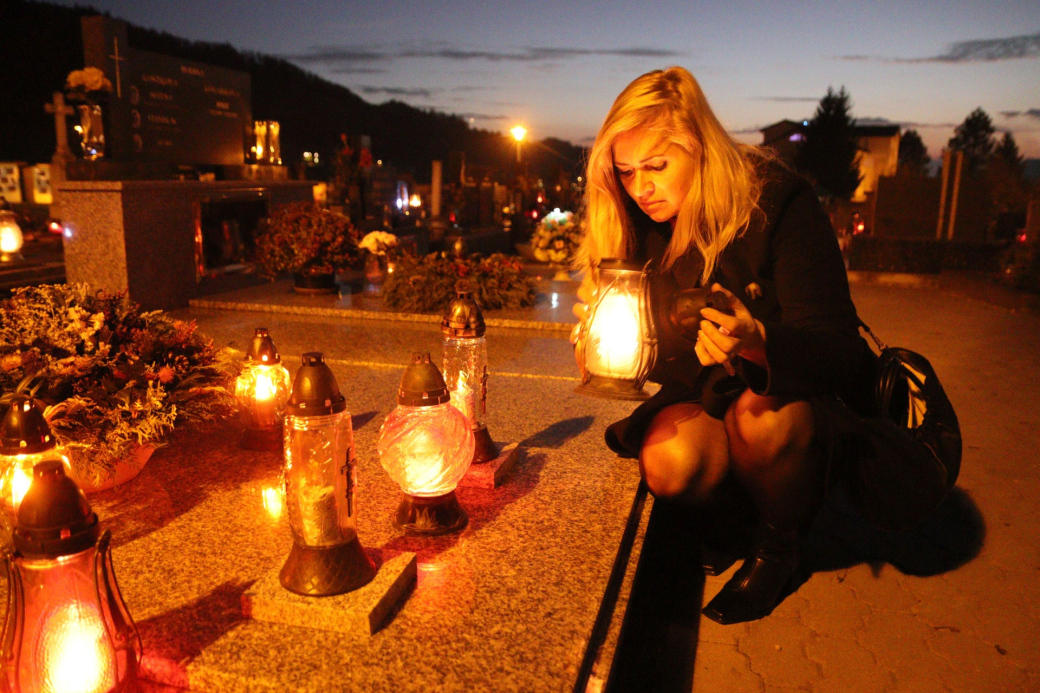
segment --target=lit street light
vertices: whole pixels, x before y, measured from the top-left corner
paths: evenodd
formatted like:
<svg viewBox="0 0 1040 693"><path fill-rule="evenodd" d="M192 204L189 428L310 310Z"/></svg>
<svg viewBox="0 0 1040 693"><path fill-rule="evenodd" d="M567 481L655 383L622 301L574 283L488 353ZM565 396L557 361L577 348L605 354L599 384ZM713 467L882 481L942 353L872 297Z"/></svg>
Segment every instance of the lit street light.
<svg viewBox="0 0 1040 693"><path fill-rule="evenodd" d="M517 160L518 166L521 162L521 151L522 143L527 133L527 129L520 125L516 125L510 131L517 143Z"/></svg>

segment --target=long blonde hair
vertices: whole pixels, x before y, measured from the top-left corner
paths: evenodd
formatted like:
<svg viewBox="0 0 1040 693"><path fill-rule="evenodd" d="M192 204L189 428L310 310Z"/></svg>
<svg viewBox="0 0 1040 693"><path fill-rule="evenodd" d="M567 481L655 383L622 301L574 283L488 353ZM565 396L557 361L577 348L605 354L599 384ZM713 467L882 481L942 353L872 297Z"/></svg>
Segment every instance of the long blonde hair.
<svg viewBox="0 0 1040 693"><path fill-rule="evenodd" d="M698 83L688 71L680 67L646 73L629 84L616 99L600 129L588 159L584 212L585 235L578 257L578 265L585 268L603 258L629 258L635 250L635 234L629 209L635 209L617 176L613 159L613 144L621 134L637 129L645 129L682 148L694 159L694 171L689 193L681 205L663 263L666 269L693 247L699 250L705 261L702 283L708 281L723 250L747 228L756 210L762 185L752 160L760 156L753 148L734 142L712 111Z"/></svg>

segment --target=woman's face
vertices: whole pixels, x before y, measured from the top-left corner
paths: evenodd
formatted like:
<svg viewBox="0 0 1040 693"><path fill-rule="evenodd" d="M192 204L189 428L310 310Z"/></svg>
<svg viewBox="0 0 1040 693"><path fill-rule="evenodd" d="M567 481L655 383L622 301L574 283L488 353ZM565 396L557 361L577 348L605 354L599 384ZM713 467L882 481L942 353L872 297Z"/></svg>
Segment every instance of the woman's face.
<svg viewBox="0 0 1040 693"><path fill-rule="evenodd" d="M670 222L674 225L679 210L690 189L695 162L692 156L679 146L664 139L649 129L637 129L625 133L615 139L612 150L615 169L619 179L628 194L649 217L657 222Z"/></svg>

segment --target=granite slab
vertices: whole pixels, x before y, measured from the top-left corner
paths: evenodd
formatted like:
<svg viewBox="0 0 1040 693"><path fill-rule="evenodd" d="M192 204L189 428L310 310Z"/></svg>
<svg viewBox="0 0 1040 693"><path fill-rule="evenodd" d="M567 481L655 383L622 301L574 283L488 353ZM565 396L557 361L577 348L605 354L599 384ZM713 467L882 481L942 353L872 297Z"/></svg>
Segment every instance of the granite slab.
<svg viewBox="0 0 1040 693"><path fill-rule="evenodd" d="M386 618L414 585L417 579L416 554L407 552L384 556L380 551L369 550L369 557L378 567L378 572L371 582L356 590L343 594L324 597L301 596L286 590L281 584L279 577L280 568L268 573L243 594L242 601L243 615L256 620L351 634L371 635L376 632Z"/></svg>
<svg viewBox="0 0 1040 693"><path fill-rule="evenodd" d="M602 443L604 426L630 412L633 405L575 395L576 371L565 335L549 337L530 331L501 331L490 350L515 373L489 394L488 425L498 439L518 442L514 468L496 489L460 487L457 494L471 521L459 534L430 538L401 536L390 523L400 492L380 466L375 448L380 423L393 407L404 362L389 358L423 343L440 344L437 326L279 315L275 337L283 354L295 355L318 344L326 351L352 414L358 469L359 535L367 548L416 554L416 587L373 634L333 632L244 618L241 598L283 563L292 541L284 514L268 498L279 487L282 461L279 453L249 452L237 448L238 433L230 424L215 422L209 432L178 431L133 482L91 497L104 525L113 529L115 569L145 644L144 677L158 684L203 690L529 691L573 689L593 660L602 662L605 634L593 632L597 622L618 617L613 602L603 609L639 484L637 465L612 455ZM199 319L202 330L217 340L252 323L252 313L214 315L188 310L176 316Z"/></svg>
<svg viewBox="0 0 1040 693"><path fill-rule="evenodd" d="M519 455L519 443L511 443L501 448L498 456L494 459L478 465L471 465L466 474L459 483L459 486L492 489L497 488L513 468Z"/></svg>

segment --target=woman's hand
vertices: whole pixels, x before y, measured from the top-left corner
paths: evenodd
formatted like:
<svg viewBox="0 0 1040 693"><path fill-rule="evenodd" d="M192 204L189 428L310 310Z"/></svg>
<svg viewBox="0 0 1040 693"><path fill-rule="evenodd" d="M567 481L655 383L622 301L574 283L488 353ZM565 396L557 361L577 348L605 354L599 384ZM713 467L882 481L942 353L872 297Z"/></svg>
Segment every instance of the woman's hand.
<svg viewBox="0 0 1040 693"><path fill-rule="evenodd" d="M570 337L570 341L572 345L578 346L579 334L585 321L588 317L588 312L589 306L595 298L595 284L591 277L591 272L587 272L584 277L577 291L578 302L572 307L572 311L577 318L578 322L571 331ZM582 366L579 350L575 347L575 356L580 369Z"/></svg>
<svg viewBox="0 0 1040 693"><path fill-rule="evenodd" d="M766 366L765 345L765 329L761 322L756 321L741 301L732 293L717 283L712 286L712 291L720 291L726 295L734 312L732 316L711 308L706 308L701 311L702 316L695 351L701 364L706 366L722 364L732 376L735 372L730 362L732 358L738 355L761 366Z"/></svg>

